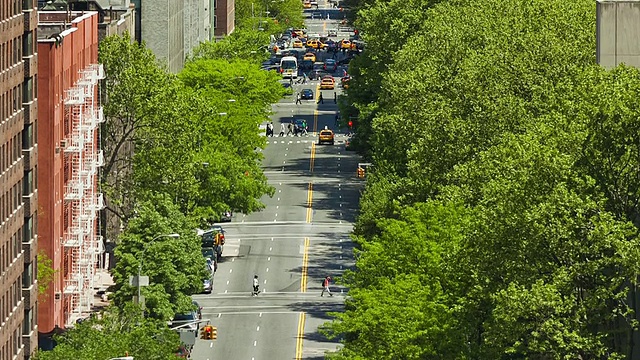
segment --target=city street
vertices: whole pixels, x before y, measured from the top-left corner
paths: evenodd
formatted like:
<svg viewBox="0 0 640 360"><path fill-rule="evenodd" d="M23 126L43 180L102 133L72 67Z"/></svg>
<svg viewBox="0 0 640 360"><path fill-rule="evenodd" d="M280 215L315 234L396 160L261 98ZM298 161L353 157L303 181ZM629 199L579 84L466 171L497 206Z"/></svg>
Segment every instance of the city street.
<svg viewBox="0 0 640 360"><path fill-rule="evenodd" d="M191 357L198 360L217 359L250 360L323 359L326 351L335 350L339 343L327 340L317 330L318 326L329 320L328 312L342 311L347 290L334 283L331 288L334 295L321 297L322 281L325 276L338 277L355 263L352 256L353 245L349 237L357 211L359 194L364 183L356 177L358 159L355 153L345 151L346 135L333 127L337 111L333 90L323 90L324 104L316 104L319 80L306 85L294 84L294 94L307 87L314 91L314 100L303 100L301 105L295 105L295 95L287 97L273 107L272 119L276 136L267 138L268 145L264 150L263 167L271 185L276 189L275 196L261 199L267 205L263 211L248 215L236 214L231 223L222 224L226 232L226 243L223 256L214 279L214 293L193 296L202 307L202 317L218 328L218 339L214 341L197 339ZM308 33L326 34L328 28L338 28L338 10L331 10L327 21L327 4L320 1L320 9L306 10ZM288 123L294 118L307 120L309 135L278 137L281 122ZM335 145L317 145L317 132L326 126L336 132ZM252 278L258 274L261 293L256 297L251 296ZM337 96L342 72L339 68L335 73ZM335 40L348 39L350 33L339 33Z"/></svg>

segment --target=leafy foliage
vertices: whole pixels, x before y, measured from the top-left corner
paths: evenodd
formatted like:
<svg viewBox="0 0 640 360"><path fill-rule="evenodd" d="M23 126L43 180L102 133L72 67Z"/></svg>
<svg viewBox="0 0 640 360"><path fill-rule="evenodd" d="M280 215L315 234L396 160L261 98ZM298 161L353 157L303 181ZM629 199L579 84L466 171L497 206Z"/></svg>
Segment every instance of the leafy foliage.
<svg viewBox="0 0 640 360"><path fill-rule="evenodd" d="M325 326L328 335L344 338L344 348L329 356L339 359L451 358L462 359L605 359L629 357L637 329L638 304L626 300L637 298L638 251L638 138L638 70L622 66L609 72L594 64L595 34L594 4L589 1L562 2L557 0L490 2L481 0L436 2L352 1L358 10L355 21L368 45L365 52L351 62L349 72L354 76L342 107L343 114L356 115L360 151L374 163L362 199L354 236L358 243L356 271L346 273L342 280L351 290L347 311ZM422 343L415 337L425 330L431 342ZM388 338L386 325L395 331L395 338ZM424 316L413 312L422 308Z"/></svg>
<svg viewBox="0 0 640 360"><path fill-rule="evenodd" d="M39 301L47 301L46 296L47 290L49 286L53 280L55 275L57 271L53 267L53 261L46 254L44 250L40 250L37 255L37 272L36 277L38 281L38 289Z"/></svg>
<svg viewBox="0 0 640 360"><path fill-rule="evenodd" d="M116 288L113 298L116 305L122 307L137 294L137 288L128 285L129 276L137 276L139 267L142 263L142 275L149 276L150 286L141 288L141 293L145 297L147 310L150 316L162 320L169 320L174 314L189 310L191 306L190 295L201 291L206 274L205 261L201 253L201 241L193 230L197 225L185 217L170 199L158 196L155 200L139 204L136 210L137 215L129 221L128 228L120 237L120 242L115 251L115 255L118 261L112 272ZM177 239L161 235L178 233L181 237Z"/></svg>
<svg viewBox="0 0 640 360"><path fill-rule="evenodd" d="M57 346L51 351L38 351L34 359L41 360L66 360L70 359L99 360L120 357L126 354L136 359L178 360L178 357L174 355L180 344L178 334L167 328L166 323L153 319L142 317L140 308L130 304L121 309L113 306L68 330L62 335L56 337Z"/></svg>

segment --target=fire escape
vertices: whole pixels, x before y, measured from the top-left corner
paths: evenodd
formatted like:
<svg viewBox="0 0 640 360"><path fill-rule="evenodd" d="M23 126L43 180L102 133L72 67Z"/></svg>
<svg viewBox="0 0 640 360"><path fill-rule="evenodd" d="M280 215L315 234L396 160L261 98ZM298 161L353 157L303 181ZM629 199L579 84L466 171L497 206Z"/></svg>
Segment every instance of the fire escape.
<svg viewBox="0 0 640 360"><path fill-rule="evenodd" d="M70 134L64 142L64 161L70 169L70 177L67 181L64 196L68 214L67 226L63 239L63 243L68 263L66 271L68 275L64 280L64 296L68 306L68 317L65 321L67 326L71 326L86 313L91 310L94 300L93 291L96 266L103 251L102 237L98 235L99 211L104 207L103 196L98 190L98 170L103 164L103 154L97 136L100 123L104 121L101 107L99 105L97 86L100 79L105 78L102 65L94 64L80 71L80 78L75 86L66 92L65 104L67 108L65 112L71 127Z"/></svg>

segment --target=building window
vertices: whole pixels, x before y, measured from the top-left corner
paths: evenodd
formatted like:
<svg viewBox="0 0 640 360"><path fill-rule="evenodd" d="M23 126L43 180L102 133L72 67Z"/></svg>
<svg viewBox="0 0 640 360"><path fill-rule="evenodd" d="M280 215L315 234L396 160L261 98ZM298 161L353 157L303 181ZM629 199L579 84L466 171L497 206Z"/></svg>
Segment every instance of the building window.
<svg viewBox="0 0 640 360"><path fill-rule="evenodd" d="M26 125L22 131L22 149L26 150L31 148L33 147L34 139L34 124L32 123L27 125Z"/></svg>
<svg viewBox="0 0 640 360"><path fill-rule="evenodd" d="M30 288L33 284L34 269L33 262L31 262L27 264L24 264L24 270L22 276L22 288L26 289Z"/></svg>
<svg viewBox="0 0 640 360"><path fill-rule="evenodd" d="M23 88L23 102L28 103L32 101L33 99L33 92L34 80L32 76L24 81Z"/></svg>
<svg viewBox="0 0 640 360"><path fill-rule="evenodd" d="M23 51L23 55L25 56L29 56L33 55L33 32L29 31L23 35L22 41Z"/></svg>
<svg viewBox="0 0 640 360"><path fill-rule="evenodd" d="M33 170L29 170L24 172L23 186L22 193L23 196L29 196L33 193L34 175Z"/></svg>
<svg viewBox="0 0 640 360"><path fill-rule="evenodd" d="M217 21L217 15L214 15L214 29L217 29L218 28Z"/></svg>
<svg viewBox="0 0 640 360"><path fill-rule="evenodd" d="M25 218L25 222L23 226L23 241L30 242L32 238L32 236L34 232L34 221L32 215L31 217Z"/></svg>
<svg viewBox="0 0 640 360"><path fill-rule="evenodd" d="M33 328L34 320L34 309L30 308L25 308L24 318L23 323L22 335L29 335L31 332Z"/></svg>

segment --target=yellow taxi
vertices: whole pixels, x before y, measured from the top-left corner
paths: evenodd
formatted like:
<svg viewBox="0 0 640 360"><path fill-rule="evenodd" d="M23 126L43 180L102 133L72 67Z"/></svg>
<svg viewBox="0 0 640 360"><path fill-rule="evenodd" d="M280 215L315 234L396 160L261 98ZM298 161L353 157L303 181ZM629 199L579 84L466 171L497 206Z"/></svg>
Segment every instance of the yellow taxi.
<svg viewBox="0 0 640 360"><path fill-rule="evenodd" d="M294 28L293 33L297 35L296 36L300 37L304 37L305 35L304 31L300 29L295 29Z"/></svg>
<svg viewBox="0 0 640 360"><path fill-rule="evenodd" d="M310 1L306 1L303 3L303 7L306 8L311 8L311 3Z"/></svg>
<svg viewBox="0 0 640 360"><path fill-rule="evenodd" d="M317 61L316 60L316 55L314 53L310 52L308 53L306 53L303 58L303 62L305 60L309 60L313 62Z"/></svg>
<svg viewBox="0 0 640 360"><path fill-rule="evenodd" d="M325 90L325 89L332 90L335 88L335 81L332 76L326 76L322 78L320 85L320 89Z"/></svg>
<svg viewBox="0 0 640 360"><path fill-rule="evenodd" d="M349 40L343 39L340 43L340 47L343 49L350 49L351 47L351 42Z"/></svg>
<svg viewBox="0 0 640 360"><path fill-rule="evenodd" d="M303 48L304 46L303 42L297 39L295 39L294 41L293 39L292 46L294 48Z"/></svg>
<svg viewBox="0 0 640 360"><path fill-rule="evenodd" d="M333 131L325 127L325 129L321 130L319 134L318 143L319 144L328 143L332 145L334 145L334 135Z"/></svg>
<svg viewBox="0 0 640 360"><path fill-rule="evenodd" d="M307 41L306 46L310 48L319 49L323 49L328 46L327 45L315 39L312 39Z"/></svg>

